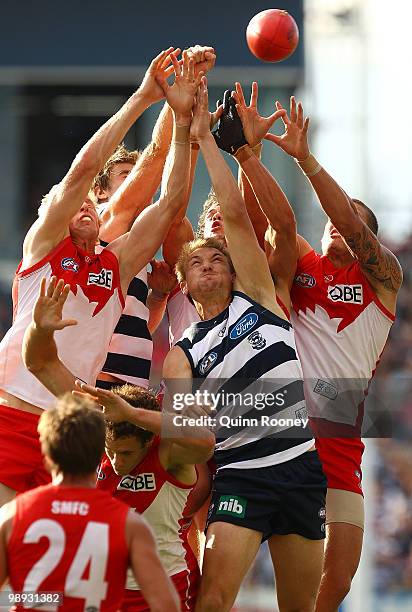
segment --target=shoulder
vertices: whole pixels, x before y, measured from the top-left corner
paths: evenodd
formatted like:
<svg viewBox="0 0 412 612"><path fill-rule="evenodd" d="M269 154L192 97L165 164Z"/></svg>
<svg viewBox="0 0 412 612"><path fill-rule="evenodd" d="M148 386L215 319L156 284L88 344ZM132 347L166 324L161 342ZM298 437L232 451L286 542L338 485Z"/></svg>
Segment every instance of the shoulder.
<svg viewBox="0 0 412 612"><path fill-rule="evenodd" d="M168 353L166 356L163 367L163 378L172 378L181 377L182 374L191 374L191 368L185 352L180 346L174 346Z"/></svg>

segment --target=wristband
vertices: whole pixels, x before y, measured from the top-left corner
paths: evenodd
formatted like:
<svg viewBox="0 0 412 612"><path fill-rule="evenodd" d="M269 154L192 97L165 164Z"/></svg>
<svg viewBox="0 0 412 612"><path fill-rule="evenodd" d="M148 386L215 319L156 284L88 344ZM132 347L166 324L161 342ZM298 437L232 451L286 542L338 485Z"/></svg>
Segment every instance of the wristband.
<svg viewBox="0 0 412 612"><path fill-rule="evenodd" d="M189 134L190 132L190 125L180 125L176 124L174 130L174 135L173 142L176 144L190 144Z"/></svg>
<svg viewBox="0 0 412 612"><path fill-rule="evenodd" d="M248 144L242 146L238 149L234 155L234 156L240 164L244 162L248 159L253 155L252 149L250 148Z"/></svg>
<svg viewBox="0 0 412 612"><path fill-rule="evenodd" d="M308 178L315 175L323 168L316 159L311 153L306 159L300 161L296 160L297 163Z"/></svg>
<svg viewBox="0 0 412 612"><path fill-rule="evenodd" d="M254 155L260 159L261 153L263 147L263 143L261 142L258 143L258 144L253 147L251 147L251 149Z"/></svg>

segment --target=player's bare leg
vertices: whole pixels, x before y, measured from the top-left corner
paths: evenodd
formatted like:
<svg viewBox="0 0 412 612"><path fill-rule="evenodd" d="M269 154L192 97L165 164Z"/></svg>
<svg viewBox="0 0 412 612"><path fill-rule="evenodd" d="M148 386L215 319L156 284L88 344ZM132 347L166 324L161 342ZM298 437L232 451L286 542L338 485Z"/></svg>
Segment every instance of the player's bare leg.
<svg viewBox="0 0 412 612"><path fill-rule="evenodd" d="M349 592L352 580L358 567L362 548L363 534L363 529L355 525L344 523L329 523L326 527L326 542L324 566L318 595L316 601L315 612L336 612L339 606Z"/></svg>
<svg viewBox="0 0 412 612"><path fill-rule="evenodd" d="M16 491L5 485L1 483L0 484L0 507L9 502L16 496Z"/></svg>
<svg viewBox="0 0 412 612"><path fill-rule="evenodd" d="M280 612L313 612L322 572L324 540L311 540L295 534L289 535L272 535L268 542L271 556L275 571L278 603Z"/></svg>
<svg viewBox="0 0 412 612"><path fill-rule="evenodd" d="M256 556L261 543L262 534L254 530L222 522L217 522L210 525L207 532L203 566L203 573L195 612L229 612L235 600L242 581Z"/></svg>

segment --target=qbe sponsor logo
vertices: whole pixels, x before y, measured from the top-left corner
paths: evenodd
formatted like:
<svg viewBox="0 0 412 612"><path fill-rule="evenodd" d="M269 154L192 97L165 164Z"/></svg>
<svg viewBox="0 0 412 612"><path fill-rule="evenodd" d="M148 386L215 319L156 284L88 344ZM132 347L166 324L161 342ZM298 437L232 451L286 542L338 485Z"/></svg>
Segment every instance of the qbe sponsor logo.
<svg viewBox="0 0 412 612"><path fill-rule="evenodd" d="M335 285L333 286L329 285L327 291L328 299L334 302L339 302L356 304L363 305L363 289L362 285L358 284L359 285Z"/></svg>
<svg viewBox="0 0 412 612"><path fill-rule="evenodd" d="M108 289L112 288L113 275L113 271L104 268L98 273L89 273L88 278L87 285L96 285Z"/></svg>
<svg viewBox="0 0 412 612"><path fill-rule="evenodd" d="M219 499L217 508L216 515L224 515L235 516L239 518L244 518L246 511L247 504L247 500L241 497L232 495L221 495Z"/></svg>
<svg viewBox="0 0 412 612"><path fill-rule="evenodd" d="M230 333L230 339L235 340L241 337L247 333L255 326L258 320L258 316L255 312L251 312L240 319L232 329Z"/></svg>
<svg viewBox="0 0 412 612"><path fill-rule="evenodd" d="M123 477L118 485L117 490L126 490L134 492L147 491L151 491L156 490L156 482L154 473L142 473L134 476L128 475Z"/></svg>

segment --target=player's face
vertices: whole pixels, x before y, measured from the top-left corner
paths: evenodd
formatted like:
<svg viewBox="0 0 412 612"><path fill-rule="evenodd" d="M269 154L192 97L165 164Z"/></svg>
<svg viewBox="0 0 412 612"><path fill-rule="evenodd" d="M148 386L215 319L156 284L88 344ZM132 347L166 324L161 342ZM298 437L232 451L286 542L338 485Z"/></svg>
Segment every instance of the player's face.
<svg viewBox="0 0 412 612"><path fill-rule="evenodd" d="M109 184L107 189L102 192L102 194L98 195L99 199L110 199L113 195L123 183L133 168L133 164L129 163L118 163L113 166L110 175L110 179Z"/></svg>
<svg viewBox="0 0 412 612"><path fill-rule="evenodd" d="M322 249L323 254L327 254L331 249L337 250L348 249L341 235L329 219L325 226L325 227L321 243Z"/></svg>
<svg viewBox="0 0 412 612"><path fill-rule="evenodd" d="M220 207L218 204L210 207L207 212L205 218L204 230L203 237L206 238L212 237L221 239L225 238L224 228L222 215L221 214Z"/></svg>
<svg viewBox="0 0 412 612"><path fill-rule="evenodd" d="M222 291L226 293L231 291L233 284L233 275L231 271L227 257L220 250L210 247L202 247L192 252L188 260L186 270L186 280L185 285L192 298L201 302L202 296L207 296L213 293Z"/></svg>
<svg viewBox="0 0 412 612"><path fill-rule="evenodd" d="M94 204L88 197L83 204L79 212L73 217L69 226L70 234L75 238L95 240L97 239L99 233L100 221Z"/></svg>
<svg viewBox="0 0 412 612"><path fill-rule="evenodd" d="M347 245L342 236L334 226L329 219L325 226L324 233L321 242L322 248L322 252L324 255L332 250L336 252L337 251L343 252L345 251L349 252ZM362 207L355 204L359 215L366 225L368 225L368 218L366 210Z"/></svg>
<svg viewBox="0 0 412 612"><path fill-rule="evenodd" d="M105 451L111 463L112 467L116 474L121 476L126 475L133 470L134 467L140 462L147 452L147 446L142 444L136 437L131 436L117 438L116 440L106 440L106 444Z"/></svg>

